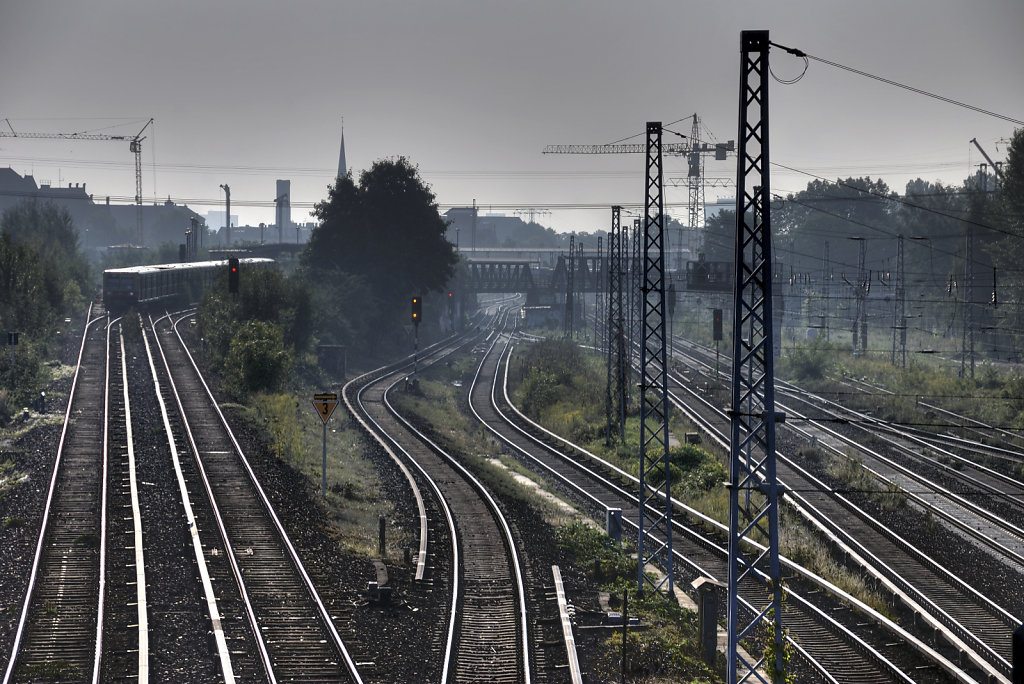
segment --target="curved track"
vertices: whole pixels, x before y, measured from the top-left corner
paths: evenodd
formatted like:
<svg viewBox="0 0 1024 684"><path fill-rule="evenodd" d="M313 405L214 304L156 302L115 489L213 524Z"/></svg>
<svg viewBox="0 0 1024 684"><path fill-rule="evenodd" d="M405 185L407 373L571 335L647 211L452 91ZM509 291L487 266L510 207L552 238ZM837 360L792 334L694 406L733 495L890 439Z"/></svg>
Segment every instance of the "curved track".
<svg viewBox="0 0 1024 684"><path fill-rule="evenodd" d="M496 503L480 482L452 456L397 413L388 400L388 393L405 380L408 367L402 366L380 375L359 389L356 405L381 440L395 449L441 501L441 507L450 521L449 533L454 542L452 551L458 571L452 581L454 595L448 621L440 682L529 682L533 676L528 646L525 591L519 561L509 527ZM427 359L420 359L419 364L436 362L465 345L460 339L438 349Z"/></svg>
<svg viewBox="0 0 1024 684"><path fill-rule="evenodd" d="M925 625L943 638L944 644L965 665L972 664L983 677L999 680L1010 676L1010 634L1018 620L930 557L924 549L918 549L859 507L846 495L831 488L790 458L780 453L778 459L779 479L787 486L789 502L795 504L802 514L839 545L855 564L867 569ZM729 419L700 392L693 390L694 382L670 376L671 391L678 406L708 434L722 445L726 444ZM794 429L810 438L814 432L835 434L827 425L816 425L811 424ZM862 445L850 441L834 449L838 455L845 456L845 449L866 450ZM691 367L699 368L705 361L691 358ZM817 445L829 448L828 441L819 437ZM790 389L790 401L798 393ZM790 408L791 414L801 416Z"/></svg>
<svg viewBox="0 0 1024 684"><path fill-rule="evenodd" d="M800 585L815 593L828 584L818 579L794 576L787 580L795 588L787 604L785 622L797 637L798 646L809 663L817 663L838 681L906 681L916 665L906 657L905 648L893 648L893 636L914 645L926 658L942 662L949 673L959 673L959 669L926 645L875 613L874 618L887 625L878 636L871 638L874 648L852 634L864 629L852 615L845 615L845 625L832 619L802 599L798 593ZM495 433L546 474L588 499L602 511L608 508L620 508L625 511L636 510L635 494L624 489L618 480L630 481L629 476L551 434L531 425L509 405L501 379L489 380L500 371L496 352L485 361L480 374L484 387L473 389L473 408ZM725 549L707 537L698 524L676 522L673 543L678 553L680 571L691 578L700 576L725 577ZM828 590L859 611L874 612L834 587ZM838 602L833 600L825 610L834 610ZM797 568L790 562L788 571L795 573ZM893 666L893 662L902 663L902 670Z"/></svg>

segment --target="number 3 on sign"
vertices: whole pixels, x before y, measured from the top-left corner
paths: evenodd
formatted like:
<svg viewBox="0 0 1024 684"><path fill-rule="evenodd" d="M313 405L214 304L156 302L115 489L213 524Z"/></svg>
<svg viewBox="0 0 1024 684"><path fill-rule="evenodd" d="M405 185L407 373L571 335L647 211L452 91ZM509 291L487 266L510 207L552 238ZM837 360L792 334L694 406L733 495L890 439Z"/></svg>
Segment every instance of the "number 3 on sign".
<svg viewBox="0 0 1024 684"><path fill-rule="evenodd" d="M328 394L316 394L312 401L325 426L338 404L338 396L334 393Z"/></svg>

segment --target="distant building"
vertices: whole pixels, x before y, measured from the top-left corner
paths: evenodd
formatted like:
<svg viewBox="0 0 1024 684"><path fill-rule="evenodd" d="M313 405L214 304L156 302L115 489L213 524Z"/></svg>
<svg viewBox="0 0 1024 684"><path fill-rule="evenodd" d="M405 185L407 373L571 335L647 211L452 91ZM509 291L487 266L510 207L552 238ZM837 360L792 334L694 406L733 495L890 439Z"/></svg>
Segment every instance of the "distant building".
<svg viewBox="0 0 1024 684"><path fill-rule="evenodd" d="M344 131L344 125L342 121L342 131L340 147L339 162L336 179L344 178L347 175L348 171L345 152Z"/></svg>
<svg viewBox="0 0 1024 684"><path fill-rule="evenodd" d="M278 236L275 236L275 240L280 243L289 242L289 234L293 228L291 220L290 197L290 180L285 180L277 179L276 184L275 209L275 225L278 230Z"/></svg>
<svg viewBox="0 0 1024 684"><path fill-rule="evenodd" d="M225 221L225 212L222 210L207 211L205 215L207 227L212 231L216 232L228 225ZM232 227L239 225L239 214L231 214L231 223Z"/></svg>
<svg viewBox="0 0 1024 684"><path fill-rule="evenodd" d="M70 184L66 187L54 187L48 184L38 185L32 175L22 176L10 168L0 168L0 213L27 200L51 202L67 209L78 232L81 247L88 251L104 250L111 245L137 244L137 205L110 204L109 196L97 205L92 195L86 192L86 184ZM165 203L141 206L143 245L155 248L166 243L179 244L185 242L185 233L194 218L203 223L203 217L185 206L176 205L168 199Z"/></svg>

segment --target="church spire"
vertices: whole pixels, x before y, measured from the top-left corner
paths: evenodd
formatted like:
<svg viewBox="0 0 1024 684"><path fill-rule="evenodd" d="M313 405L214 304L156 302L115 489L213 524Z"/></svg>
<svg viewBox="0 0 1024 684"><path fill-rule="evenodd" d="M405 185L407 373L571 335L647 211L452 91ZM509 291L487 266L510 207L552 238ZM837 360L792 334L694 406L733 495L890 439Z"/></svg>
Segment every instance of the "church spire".
<svg viewBox="0 0 1024 684"><path fill-rule="evenodd" d="M344 123L342 118L342 133L341 138L339 162L337 175L337 179L344 178L347 174L347 166L345 154L344 129Z"/></svg>

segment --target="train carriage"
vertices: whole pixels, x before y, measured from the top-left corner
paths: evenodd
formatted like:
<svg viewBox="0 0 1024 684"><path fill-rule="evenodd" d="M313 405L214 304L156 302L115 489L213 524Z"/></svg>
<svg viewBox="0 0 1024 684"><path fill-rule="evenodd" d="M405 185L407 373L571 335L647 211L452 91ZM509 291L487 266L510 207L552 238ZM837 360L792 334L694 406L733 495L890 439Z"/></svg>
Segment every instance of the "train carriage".
<svg viewBox="0 0 1024 684"><path fill-rule="evenodd" d="M105 270L103 276L103 302L108 311L118 312L133 308L141 309L153 306L185 305L198 299L219 273L226 271L229 262L225 260L199 262L149 265L110 269ZM275 260L262 258L239 258L240 268L246 270L266 268L276 266Z"/></svg>

